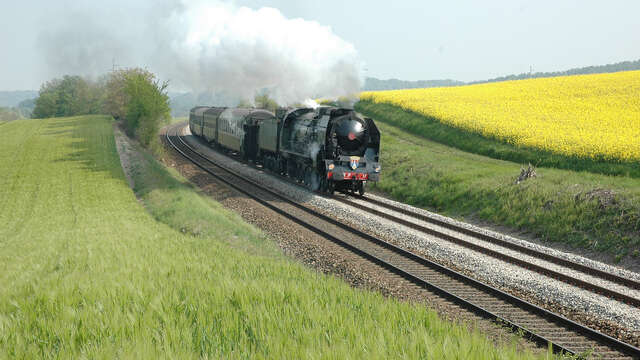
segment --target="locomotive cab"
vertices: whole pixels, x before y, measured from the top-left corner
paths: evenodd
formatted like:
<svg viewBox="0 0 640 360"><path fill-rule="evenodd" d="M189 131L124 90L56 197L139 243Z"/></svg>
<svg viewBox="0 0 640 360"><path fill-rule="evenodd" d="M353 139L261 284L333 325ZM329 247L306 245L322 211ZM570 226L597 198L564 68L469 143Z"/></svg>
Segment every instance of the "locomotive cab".
<svg viewBox="0 0 640 360"><path fill-rule="evenodd" d="M250 159L255 161L258 157L259 153L259 134L260 128L263 122L275 118L271 112L264 110L253 110L246 118L243 124L244 136L242 144L243 148L242 152L245 159Z"/></svg>

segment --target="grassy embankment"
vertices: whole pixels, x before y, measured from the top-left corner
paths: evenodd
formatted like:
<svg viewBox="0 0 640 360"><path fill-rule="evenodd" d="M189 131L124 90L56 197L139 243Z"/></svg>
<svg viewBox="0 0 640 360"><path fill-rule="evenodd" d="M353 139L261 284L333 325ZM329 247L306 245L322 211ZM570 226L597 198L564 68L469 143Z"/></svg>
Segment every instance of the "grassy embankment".
<svg viewBox="0 0 640 360"><path fill-rule="evenodd" d="M533 358L509 346L498 348L476 331L470 333L465 327L440 320L434 312L419 306L386 299L379 294L353 289L336 278L320 275L284 258L272 242L216 203L197 194L185 181L147 157L137 163L134 175L139 202L125 180L115 147L111 120L101 115L50 120L21 120L4 125L0 137L0 327L0 358L208 358L212 357L235 358Z"/></svg>
<svg viewBox="0 0 640 360"><path fill-rule="evenodd" d="M608 176L590 172L556 169L551 166L585 168L595 171L635 174L637 164L608 163L567 157L501 142L443 124L437 118L425 116L390 104L361 101L356 106L357 110L377 120L381 127L383 176L377 188L399 200L438 211L455 217L472 218L529 232L541 238L604 253L619 261L627 255L637 258L640 245L640 178ZM537 177L516 185L515 181L520 169L527 162L538 163L543 162L551 168L537 168Z"/></svg>
<svg viewBox="0 0 640 360"><path fill-rule="evenodd" d="M174 123L185 122L189 120L188 116L182 116L180 117L172 117L170 121L170 124L176 124Z"/></svg>

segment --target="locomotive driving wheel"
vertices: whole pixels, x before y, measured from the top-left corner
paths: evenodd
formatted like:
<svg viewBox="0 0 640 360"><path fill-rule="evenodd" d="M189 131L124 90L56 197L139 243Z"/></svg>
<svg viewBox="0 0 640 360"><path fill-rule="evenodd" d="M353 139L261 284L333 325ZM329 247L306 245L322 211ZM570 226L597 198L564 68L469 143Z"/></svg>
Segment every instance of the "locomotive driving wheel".
<svg viewBox="0 0 640 360"><path fill-rule="evenodd" d="M330 195L333 195L335 192L335 184L333 180L328 180L326 185L327 191Z"/></svg>
<svg viewBox="0 0 640 360"><path fill-rule="evenodd" d="M366 182L364 181L360 181L358 184L358 192L361 197L365 195L365 186Z"/></svg>
<svg viewBox="0 0 640 360"><path fill-rule="evenodd" d="M304 171L304 183L306 187L310 190L311 190L311 171L310 167L306 167Z"/></svg>
<svg viewBox="0 0 640 360"><path fill-rule="evenodd" d="M287 161L286 164L286 169L288 176L297 181L299 181L300 180L297 173L297 169L296 165L294 161Z"/></svg>
<svg viewBox="0 0 640 360"><path fill-rule="evenodd" d="M274 159L272 156L268 156L266 159L267 164L267 168L271 171L276 172L275 160Z"/></svg>
<svg viewBox="0 0 640 360"><path fill-rule="evenodd" d="M317 191L320 189L321 183L321 179L316 169L312 169L311 172L311 183L310 183L312 192L313 191Z"/></svg>
<svg viewBox="0 0 640 360"><path fill-rule="evenodd" d="M313 191L317 191L320 187L320 179L318 173L311 167L306 167L304 173L304 181L305 185L309 190Z"/></svg>

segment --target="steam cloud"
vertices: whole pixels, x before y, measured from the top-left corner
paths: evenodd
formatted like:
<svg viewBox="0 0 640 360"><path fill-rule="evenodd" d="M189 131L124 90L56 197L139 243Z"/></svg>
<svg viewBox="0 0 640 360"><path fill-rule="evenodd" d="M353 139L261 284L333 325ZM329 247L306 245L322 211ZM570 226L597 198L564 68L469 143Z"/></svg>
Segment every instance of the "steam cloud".
<svg viewBox="0 0 640 360"><path fill-rule="evenodd" d="M131 14L114 10L109 14L96 15L95 9L76 9L58 23L47 27L40 38L40 44L49 68L49 76L68 74L99 75L111 68L111 60L115 57L118 63L125 66L147 66L150 70L158 73L162 79L169 79L172 87L197 92L221 92L244 99L251 99L256 92L265 90L281 104L288 104L316 97L334 97L353 94L359 90L361 79L361 64L354 46L333 33L331 29L316 22L299 19L287 19L275 8L252 9L222 2L206 3L190 2L177 2L160 7L154 6L133 19ZM142 23L138 19L148 19Z"/></svg>

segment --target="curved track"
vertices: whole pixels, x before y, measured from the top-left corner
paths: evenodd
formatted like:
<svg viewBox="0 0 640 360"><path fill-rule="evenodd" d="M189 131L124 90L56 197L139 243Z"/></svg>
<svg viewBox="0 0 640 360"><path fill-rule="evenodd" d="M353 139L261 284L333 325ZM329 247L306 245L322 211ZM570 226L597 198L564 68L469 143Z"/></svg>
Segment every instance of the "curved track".
<svg viewBox="0 0 640 360"><path fill-rule="evenodd" d="M625 343L539 307L407 251L317 212L286 197L270 190L214 162L197 151L187 144L179 133L184 125L178 125L169 129L166 136L167 143L183 156L219 181L253 199L268 208L331 241L350 250L366 259L399 275L432 292L484 317L495 320L525 334L529 338L545 346L550 343L556 352L565 352L573 354L591 354L604 359L619 359L640 358L640 349Z"/></svg>
<svg viewBox="0 0 640 360"><path fill-rule="evenodd" d="M417 212L368 197L334 196L330 198L369 213L408 227L426 234L473 250L566 283L616 300L635 307L640 307L640 299L623 291L629 289L631 293L640 289L640 281L621 276L543 252L509 241L435 218L426 216ZM612 286L601 285L579 278L570 271L579 272L594 278L608 281ZM490 244L517 252L517 255L508 255L499 249L491 248ZM302 185L286 177L281 177L284 181L297 186ZM545 263L535 263L526 257L542 260ZM548 263L559 267L554 270L548 266ZM374 207L380 207L392 212L378 210ZM454 234L443 232L443 229L453 231ZM238 162L243 160L234 157Z"/></svg>
<svg viewBox="0 0 640 360"><path fill-rule="evenodd" d="M435 236L442 239L536 272L566 283L597 293L633 306L640 307L640 299L633 297L610 288L594 284L559 271L553 270L545 266L528 261L482 245L483 242L493 244L538 259L566 268L584 273L584 274L635 290L640 290L640 282L569 260L543 252L465 227L431 217L382 201L368 197L360 198L356 201L343 197L336 197L337 200L348 205L401 224L429 235ZM366 205L363 202L387 209L402 215L407 215L402 218L400 216L381 211ZM444 232L437 228L444 228L469 237L473 241L465 240L460 237ZM429 227L419 224L419 221L435 225L437 227Z"/></svg>

